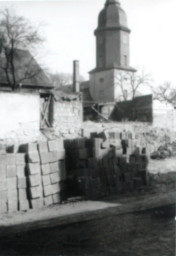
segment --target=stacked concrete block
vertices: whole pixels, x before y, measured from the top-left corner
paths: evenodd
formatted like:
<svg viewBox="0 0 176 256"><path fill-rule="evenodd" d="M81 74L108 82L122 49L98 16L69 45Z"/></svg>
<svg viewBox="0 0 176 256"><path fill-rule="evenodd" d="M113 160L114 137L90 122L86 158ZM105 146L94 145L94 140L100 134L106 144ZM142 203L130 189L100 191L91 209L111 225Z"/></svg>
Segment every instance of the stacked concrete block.
<svg viewBox="0 0 176 256"><path fill-rule="evenodd" d="M119 193L119 192L130 191L137 189L147 184L147 161L146 150L143 145L137 144L138 136L124 130L121 132L109 132L98 134L94 134L92 139L80 139L66 142L65 145L70 165L69 166L69 174L73 179L74 183L77 178L78 193L92 199L107 195ZM75 186L73 190L76 190Z"/></svg>
<svg viewBox="0 0 176 256"><path fill-rule="evenodd" d="M6 169L6 155L2 154L0 154L0 213L4 213L7 212L7 186Z"/></svg>
<svg viewBox="0 0 176 256"><path fill-rule="evenodd" d="M6 154L5 156L4 154L5 160L6 176L7 194L7 208L9 212L17 211L18 209L18 199L17 182L17 166L18 160L17 162L16 154Z"/></svg>
<svg viewBox="0 0 176 256"><path fill-rule="evenodd" d="M27 210L31 207L30 206L28 198L28 193L27 189L28 185L27 183L26 160L26 154L24 153L16 153L16 165L17 181L18 199L18 209L21 210Z"/></svg>
<svg viewBox="0 0 176 256"><path fill-rule="evenodd" d="M65 158L65 152L63 140L56 139L54 140L50 140L47 142L43 142L38 144L39 154L40 155L41 171L42 186L44 199L44 205L51 205L57 203L58 203L62 200L61 195L61 193L63 193L64 188L61 188L61 183L66 179Z"/></svg>
<svg viewBox="0 0 176 256"><path fill-rule="evenodd" d="M10 212L17 211L18 207L18 201L17 184L17 172L16 159L16 155L14 154L6 154L5 156L6 160L4 161L6 161L5 166L6 164L6 175L7 193L7 201L8 211Z"/></svg>
<svg viewBox="0 0 176 256"><path fill-rule="evenodd" d="M27 168L27 196L29 200L30 204L30 207L33 209L41 208L43 205L43 195L41 178L40 159L39 154L36 143L32 143L30 144L29 144L21 146L21 150L25 151L26 152ZM22 197L26 198L25 197L25 191L23 191L23 193ZM22 193L21 189L20 192Z"/></svg>

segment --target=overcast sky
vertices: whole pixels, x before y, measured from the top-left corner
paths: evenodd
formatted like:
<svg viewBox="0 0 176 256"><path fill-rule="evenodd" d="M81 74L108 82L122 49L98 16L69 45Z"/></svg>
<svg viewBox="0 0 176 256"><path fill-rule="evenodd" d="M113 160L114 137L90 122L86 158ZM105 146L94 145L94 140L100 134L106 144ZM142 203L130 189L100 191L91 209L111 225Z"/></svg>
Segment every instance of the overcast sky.
<svg viewBox="0 0 176 256"><path fill-rule="evenodd" d="M51 71L70 73L72 72L72 61L76 59L80 60L80 73L88 80L88 72L95 67L95 38L93 33L97 26L97 20L99 12L104 6L105 0L58 0L56 1L1 1L1 7L13 7L17 14L25 16L34 23L44 22L47 25L43 28L43 32L46 38L46 42L40 52L43 56L42 60L47 68ZM131 60L130 65L134 67L144 67L147 72L152 73L157 84L166 81L173 81L176 85L176 49L176 34L175 30L176 20L176 0L121 0L121 6L126 11L128 19L128 25L131 30L130 43Z"/></svg>

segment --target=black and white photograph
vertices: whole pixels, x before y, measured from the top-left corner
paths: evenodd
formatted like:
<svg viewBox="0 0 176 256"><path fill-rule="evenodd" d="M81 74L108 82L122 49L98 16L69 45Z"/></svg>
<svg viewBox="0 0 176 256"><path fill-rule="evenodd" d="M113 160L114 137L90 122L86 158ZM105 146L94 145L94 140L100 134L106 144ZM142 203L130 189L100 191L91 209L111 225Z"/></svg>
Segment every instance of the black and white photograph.
<svg viewBox="0 0 176 256"><path fill-rule="evenodd" d="M0 256L176 256L175 224L176 180L176 73L175 69L176 51L175 14L176 0L61 0L49 1L35 0L0 1Z"/></svg>

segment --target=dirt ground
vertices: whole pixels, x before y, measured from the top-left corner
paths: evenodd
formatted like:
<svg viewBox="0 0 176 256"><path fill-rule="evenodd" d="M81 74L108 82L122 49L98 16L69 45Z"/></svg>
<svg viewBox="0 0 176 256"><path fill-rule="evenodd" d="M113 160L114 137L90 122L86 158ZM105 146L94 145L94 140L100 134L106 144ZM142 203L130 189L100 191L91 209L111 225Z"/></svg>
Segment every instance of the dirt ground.
<svg viewBox="0 0 176 256"><path fill-rule="evenodd" d="M42 255L53 256L98 256L107 256L111 255L120 256L175 256L175 226L174 215L175 217L174 205L160 208L131 213L106 216L101 218L77 223L50 228L38 229L32 231L24 232L0 238L0 256L38 256ZM131 202L135 199L136 201L141 200L144 196L153 194L157 195L157 191L148 190L145 195L140 195L136 194L134 198L129 195L119 196L109 201L109 206L103 201L99 205L94 202L94 204L83 203L83 211L89 211L91 207L97 206L103 209L117 203L121 204ZM160 161L157 160L150 162L149 167L152 173L163 173L175 171L176 159L168 159ZM27 214L24 211L15 215L10 213L4 217L0 215L0 232L3 225L11 227L15 221L18 222ZM31 222L35 219L36 213L43 218L47 217L50 212L49 208L39 211L30 211L28 221ZM74 204L63 207L56 206L54 216L59 212L60 215L64 215L65 211L72 213Z"/></svg>
<svg viewBox="0 0 176 256"><path fill-rule="evenodd" d="M175 237L174 214L174 207L171 206L142 212L126 214L117 216L110 216L102 219L68 225L47 229L32 231L25 233L21 233L11 237L0 239L0 256L9 256L13 255L20 256L37 256L41 255L54 256L74 256L78 255L83 256L108 256L112 255L119 256L174 256L175 248Z"/></svg>

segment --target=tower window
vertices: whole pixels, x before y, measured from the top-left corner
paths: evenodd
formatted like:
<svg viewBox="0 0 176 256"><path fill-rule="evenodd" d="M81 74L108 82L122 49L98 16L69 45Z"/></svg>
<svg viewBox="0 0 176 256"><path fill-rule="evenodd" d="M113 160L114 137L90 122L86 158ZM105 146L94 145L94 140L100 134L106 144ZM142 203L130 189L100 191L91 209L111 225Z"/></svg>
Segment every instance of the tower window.
<svg viewBox="0 0 176 256"><path fill-rule="evenodd" d="M123 59L124 66L127 66L127 55L125 55L124 54Z"/></svg>
<svg viewBox="0 0 176 256"><path fill-rule="evenodd" d="M103 57L101 56L99 56L98 61L98 65L99 67L103 67Z"/></svg>

